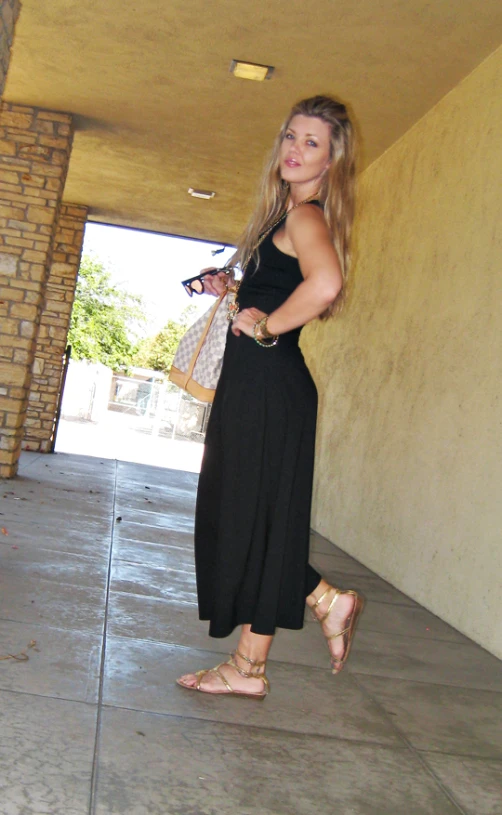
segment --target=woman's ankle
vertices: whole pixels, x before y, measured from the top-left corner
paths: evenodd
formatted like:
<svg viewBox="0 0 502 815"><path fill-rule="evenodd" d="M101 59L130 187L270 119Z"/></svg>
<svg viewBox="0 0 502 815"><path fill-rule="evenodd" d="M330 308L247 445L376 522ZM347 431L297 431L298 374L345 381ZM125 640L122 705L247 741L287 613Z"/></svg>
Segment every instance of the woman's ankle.
<svg viewBox="0 0 502 815"><path fill-rule="evenodd" d="M325 580L321 579L320 583L316 587L312 593L307 596L306 601L307 605L311 608L316 605L323 596L325 594L335 589Z"/></svg>
<svg viewBox="0 0 502 815"><path fill-rule="evenodd" d="M273 640L272 636L256 634L250 630L250 626L243 626L241 636L235 652L234 652L240 668L253 673L264 673L265 665L271 645Z"/></svg>
<svg viewBox="0 0 502 815"><path fill-rule="evenodd" d="M250 658L238 648L233 653L233 661L237 666L242 675L247 675L250 677L258 677L265 673L265 667L266 663L264 660L252 659Z"/></svg>

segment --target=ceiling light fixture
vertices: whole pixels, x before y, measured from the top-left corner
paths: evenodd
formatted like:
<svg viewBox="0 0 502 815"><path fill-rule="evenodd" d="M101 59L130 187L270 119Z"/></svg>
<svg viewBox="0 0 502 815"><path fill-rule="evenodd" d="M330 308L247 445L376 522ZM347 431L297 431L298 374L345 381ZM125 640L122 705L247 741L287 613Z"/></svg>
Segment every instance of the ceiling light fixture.
<svg viewBox="0 0 502 815"><path fill-rule="evenodd" d="M230 72L234 74L236 77L250 80L261 81L270 79L275 69L271 66L258 64L236 60L232 60L230 67Z"/></svg>
<svg viewBox="0 0 502 815"><path fill-rule="evenodd" d="M192 197L209 200L213 198L217 194L213 191L211 191L196 189L189 187L188 192Z"/></svg>

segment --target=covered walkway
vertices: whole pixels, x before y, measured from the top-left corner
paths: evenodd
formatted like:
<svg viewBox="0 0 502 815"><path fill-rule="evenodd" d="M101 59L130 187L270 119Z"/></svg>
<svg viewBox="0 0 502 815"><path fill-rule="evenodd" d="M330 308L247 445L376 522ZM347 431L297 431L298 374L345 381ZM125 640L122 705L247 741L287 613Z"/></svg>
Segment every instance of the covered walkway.
<svg viewBox="0 0 502 815"><path fill-rule="evenodd" d="M361 589L369 602L345 673L335 678L329 673L327 652L319 627L309 621L300 633L279 632L268 668L273 693L264 702L191 694L173 684L179 673L219 662L232 643L209 640L197 617L192 550L196 474L89 457L24 453L18 479L3 484L0 512L2 571L0 586L0 655L27 653L28 659L6 659L0 663L0 698L2 737L0 741L0 791L2 815L284 815L495 815L502 811L500 784L502 765L502 673L499 661L319 536L313 535L314 561L335 584Z"/></svg>

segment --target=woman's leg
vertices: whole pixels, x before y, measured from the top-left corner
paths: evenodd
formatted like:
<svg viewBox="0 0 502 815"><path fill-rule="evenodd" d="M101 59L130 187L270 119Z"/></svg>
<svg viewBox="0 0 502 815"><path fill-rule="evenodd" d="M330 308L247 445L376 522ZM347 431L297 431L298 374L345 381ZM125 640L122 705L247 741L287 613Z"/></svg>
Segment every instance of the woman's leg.
<svg viewBox="0 0 502 815"><path fill-rule="evenodd" d="M219 669L233 690L238 692L259 694L266 690L266 683L259 677L265 674L265 665L274 636L266 636L253 633L250 625L242 625L241 634L233 659L236 667L228 663L223 663ZM216 672L210 671L201 679L200 690L209 693L223 693L228 690ZM187 674L179 678L178 683L193 688L199 680L195 674ZM250 674L248 677L242 674Z"/></svg>

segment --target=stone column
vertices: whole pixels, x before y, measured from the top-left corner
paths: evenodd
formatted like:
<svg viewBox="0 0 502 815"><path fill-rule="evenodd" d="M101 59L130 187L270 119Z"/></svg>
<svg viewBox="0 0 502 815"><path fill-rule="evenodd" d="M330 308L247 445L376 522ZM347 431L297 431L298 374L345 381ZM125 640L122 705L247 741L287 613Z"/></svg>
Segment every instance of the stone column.
<svg viewBox="0 0 502 815"><path fill-rule="evenodd" d="M81 255L87 211L86 207L62 203L57 222L53 254L45 291L44 304L39 327L32 372L32 378L24 427L23 449L49 452L53 437L62 370L63 356L65 350Z"/></svg>
<svg viewBox="0 0 502 815"><path fill-rule="evenodd" d="M73 136L71 115L2 103L0 110L0 477L11 477L16 474L27 404L35 346L59 209L66 177Z"/></svg>
<svg viewBox="0 0 502 815"><path fill-rule="evenodd" d="M10 59L10 54L13 38L15 25L20 9L20 4L19 0L0 0L0 97L2 97Z"/></svg>

